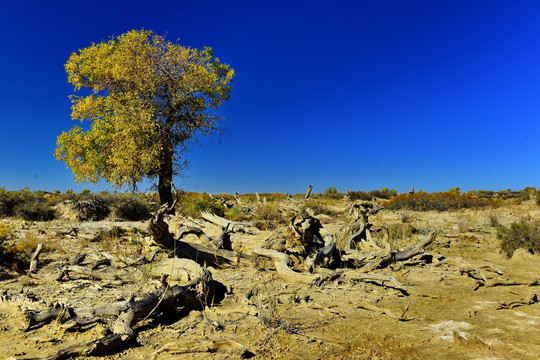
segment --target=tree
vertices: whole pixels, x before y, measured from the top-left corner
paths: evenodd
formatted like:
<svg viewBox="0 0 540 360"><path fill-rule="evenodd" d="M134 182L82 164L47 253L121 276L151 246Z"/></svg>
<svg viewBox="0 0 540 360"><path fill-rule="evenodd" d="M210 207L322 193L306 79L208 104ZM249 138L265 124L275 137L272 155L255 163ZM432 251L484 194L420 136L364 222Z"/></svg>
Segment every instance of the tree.
<svg viewBox="0 0 540 360"><path fill-rule="evenodd" d="M75 92L82 91L85 95L71 95L72 107L71 119L90 123L86 127L76 126L58 136L55 157L69 167L77 182L88 181L94 183L105 180L116 186L136 186L144 177L158 182L158 191L161 203L172 204L172 177L180 172L185 161L181 157L191 140L214 133L219 127L221 118L215 113L229 97L234 70L213 56L212 48L206 47L202 50L186 47L168 41L149 30L133 30L121 35L72 53L65 65L69 83L73 84Z"/></svg>

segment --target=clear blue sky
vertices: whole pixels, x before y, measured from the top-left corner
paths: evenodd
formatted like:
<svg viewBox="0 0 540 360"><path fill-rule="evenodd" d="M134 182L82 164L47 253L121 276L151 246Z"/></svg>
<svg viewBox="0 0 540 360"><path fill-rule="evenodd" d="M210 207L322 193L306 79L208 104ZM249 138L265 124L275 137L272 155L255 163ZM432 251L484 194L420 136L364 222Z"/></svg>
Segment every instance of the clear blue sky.
<svg viewBox="0 0 540 360"><path fill-rule="evenodd" d="M333 185L340 190L368 190L388 187L407 192L410 187L439 192L457 186L464 190L521 188L540 185L540 1L399 1L228 1L14 1L0 1L0 125L0 187L15 190L28 187L34 190L104 190L106 186L76 185L68 169L52 157L57 136L76 123L70 119L70 87L63 66L71 52L133 29L148 28L190 47L212 46L216 56L236 70L231 100L222 108L227 133L220 138L207 139L186 155L192 164L185 177L175 182L187 190L212 192L303 192L310 183L318 193Z"/></svg>

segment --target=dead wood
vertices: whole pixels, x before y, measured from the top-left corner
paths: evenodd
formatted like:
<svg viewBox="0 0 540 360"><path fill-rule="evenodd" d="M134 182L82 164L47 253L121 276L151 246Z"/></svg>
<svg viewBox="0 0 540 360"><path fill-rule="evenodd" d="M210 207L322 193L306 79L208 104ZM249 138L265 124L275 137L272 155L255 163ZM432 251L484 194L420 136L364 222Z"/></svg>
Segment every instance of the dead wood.
<svg viewBox="0 0 540 360"><path fill-rule="evenodd" d="M333 255L336 249L336 244L331 234L327 232L322 226L319 230L319 234L321 234L325 241L323 247L319 249L316 253L306 259L305 262L306 269L310 272L312 272L314 267L319 265L321 263L327 258Z"/></svg>
<svg viewBox="0 0 540 360"><path fill-rule="evenodd" d="M364 200L364 202L350 205L350 212L354 217L346 226L339 230L336 236L336 240L338 247L347 253L354 252L356 248L369 253L376 252L389 248L388 239L388 228L379 229L375 228L373 224L369 222L369 216L376 214L383 209L378 205ZM386 232L382 246L375 243L372 238L371 233L381 231Z"/></svg>
<svg viewBox="0 0 540 360"><path fill-rule="evenodd" d="M60 268L60 270L56 279L58 281L62 280L66 275L69 279L69 273L74 273L81 274L88 277L96 279L109 280L117 281L122 282L120 278L116 275L112 274L108 274L89 269L82 266L74 265L65 265Z"/></svg>
<svg viewBox="0 0 540 360"><path fill-rule="evenodd" d="M236 191L234 195L233 195L235 200L240 207L241 205L242 207L243 203L239 197L239 195Z"/></svg>
<svg viewBox="0 0 540 360"><path fill-rule="evenodd" d="M317 283L321 281L321 276L313 274L297 272L293 271L289 266L290 259L288 255L284 253L268 249L256 248L252 250L252 254L267 257L273 260L274 262L277 274L283 279L289 282L295 283L312 284Z"/></svg>
<svg viewBox="0 0 540 360"><path fill-rule="evenodd" d="M373 305L372 304L364 303L360 302L357 306L357 308L363 309L379 313L387 316L393 319L400 321L408 321L416 319L415 317L409 318L408 319L405 315L409 308L411 303L409 302L401 313L397 313L391 310Z"/></svg>
<svg viewBox="0 0 540 360"><path fill-rule="evenodd" d="M68 264L73 265L77 265L84 261L85 257L86 259L86 254L84 253L79 253L72 257L68 262Z"/></svg>
<svg viewBox="0 0 540 360"><path fill-rule="evenodd" d="M159 354L166 352L172 355L175 355L191 353L202 353L206 352L211 353L224 353L233 354L242 357L251 357L252 353L247 350L243 345L234 341L227 339L220 339L218 340L209 340L193 343L181 345L177 343L170 343L163 346L150 355L150 359L157 359Z"/></svg>
<svg viewBox="0 0 540 360"><path fill-rule="evenodd" d="M381 286L398 290L404 294L409 295L408 291L403 284L400 283L395 277L378 274L370 274L358 271L349 271L341 274L341 277L348 280L366 282Z"/></svg>
<svg viewBox="0 0 540 360"><path fill-rule="evenodd" d="M31 311L27 313L25 330L30 330L34 326L50 322L56 319L65 324L65 328L77 329L82 324L88 324L112 317L116 319L111 326L111 333L101 338L88 342L67 347L50 356L41 359L51 360L66 359L77 356L91 356L115 351L130 344L135 337L134 325L154 313L158 314L162 313L166 316L182 317L186 315L192 310L198 310L202 309L209 296L213 296L213 280L210 273L205 268L203 274L185 286L176 285L159 289L143 296L137 301L133 297L126 301L100 305L92 307L72 308L59 308L36 312Z"/></svg>
<svg viewBox="0 0 540 360"><path fill-rule="evenodd" d="M206 212L201 212L201 217L207 221L216 225L220 226L222 229L228 226L230 231L233 233L254 234L252 230L241 224L233 222L217 215Z"/></svg>
<svg viewBox="0 0 540 360"><path fill-rule="evenodd" d="M219 267L225 264L237 264L240 257L247 257L230 250L232 247L230 243L228 226L224 228L221 235L215 239L208 237L201 229L193 227L183 228L179 231L179 239L175 239L169 231L169 226L164 220L164 213L167 209L166 205L163 205L150 220L148 226L155 242L163 248L174 251L176 256L191 259L204 266L209 266ZM215 246L209 247L197 244L189 244L179 240L189 234L196 234L202 241ZM223 249L228 246L230 249ZM218 246L222 246L221 250Z"/></svg>
<svg viewBox="0 0 540 360"><path fill-rule="evenodd" d="M91 270L95 270L100 267L105 266L110 266L111 264L111 260L109 259L103 259L96 261L94 265L91 268Z"/></svg>
<svg viewBox="0 0 540 360"><path fill-rule="evenodd" d="M232 251L231 232L233 231L229 230L230 224L227 224L227 226L223 227L221 233L217 238L213 239L214 245L219 249L223 249Z"/></svg>
<svg viewBox="0 0 540 360"><path fill-rule="evenodd" d="M306 201L310 196L313 188L313 185L309 185L305 195L305 196Z"/></svg>
<svg viewBox="0 0 540 360"><path fill-rule="evenodd" d="M402 251L397 251L393 257L392 261L404 261L409 259L424 252L425 247L429 245L435 240L437 233L436 231L432 230L429 234L426 239L419 241L416 245Z"/></svg>
<svg viewBox="0 0 540 360"><path fill-rule="evenodd" d="M538 298L536 294L534 293L527 298L522 299L520 300L508 302L504 301L499 304L497 308L497 310L504 309L512 309L516 307L527 305L531 305L537 302L538 302Z"/></svg>
<svg viewBox="0 0 540 360"><path fill-rule="evenodd" d="M43 244L41 243L39 243L31 259L30 268L29 266L28 274L29 276L37 269L39 256L42 250L43 246Z"/></svg>
<svg viewBox="0 0 540 360"><path fill-rule="evenodd" d="M184 237L190 234L196 235L204 244L211 244L212 240L204 233L204 231L199 228L193 227L183 227L176 233L177 240L181 240Z"/></svg>
<svg viewBox="0 0 540 360"><path fill-rule="evenodd" d="M382 268L399 261L406 261L424 252L425 248L433 242L437 235L436 231L432 231L425 239L421 240L415 245L403 250L397 250L391 251L387 248L384 249L377 246L379 250L376 252L370 253L354 250L345 251L341 256L343 261L348 262L358 268L364 268L368 271L378 268Z"/></svg>
<svg viewBox="0 0 540 360"><path fill-rule="evenodd" d="M474 285L473 290L477 290L481 287L485 287L487 288L499 286L517 286L521 285L530 286L536 286L540 285L540 279L535 279L531 281L521 281L505 279L506 280L489 280L485 281L483 280L478 280L476 284Z"/></svg>

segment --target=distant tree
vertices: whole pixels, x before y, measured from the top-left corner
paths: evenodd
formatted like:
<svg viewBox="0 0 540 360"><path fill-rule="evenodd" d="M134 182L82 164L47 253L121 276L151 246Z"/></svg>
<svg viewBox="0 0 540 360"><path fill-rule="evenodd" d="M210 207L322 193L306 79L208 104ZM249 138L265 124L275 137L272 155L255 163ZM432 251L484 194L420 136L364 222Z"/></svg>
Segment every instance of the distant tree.
<svg viewBox="0 0 540 360"><path fill-rule="evenodd" d="M335 187L330 187L326 189L325 192L326 195L333 195L338 193L337 188Z"/></svg>
<svg viewBox="0 0 540 360"><path fill-rule="evenodd" d="M108 41L95 44L71 54L65 66L69 81L76 91L87 89L82 95L71 95L72 107L71 119L90 122L86 129L78 125L58 136L55 157L69 166L77 182L88 181L95 183L105 180L116 186L134 186L144 178L158 181L158 191L161 203L172 204L172 178L183 169L185 162L180 155L186 151L190 140L213 133L219 128L221 118L214 113L229 97L234 70L213 56L212 48L206 47L202 50L185 47L168 41L151 31L143 30L132 30Z"/></svg>

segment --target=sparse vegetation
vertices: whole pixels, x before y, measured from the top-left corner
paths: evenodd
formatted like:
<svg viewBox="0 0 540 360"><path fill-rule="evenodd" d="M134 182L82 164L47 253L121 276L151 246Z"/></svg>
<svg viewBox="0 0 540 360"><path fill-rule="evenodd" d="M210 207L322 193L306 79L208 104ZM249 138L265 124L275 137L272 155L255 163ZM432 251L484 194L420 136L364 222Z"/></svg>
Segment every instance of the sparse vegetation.
<svg viewBox="0 0 540 360"><path fill-rule="evenodd" d="M217 201L213 199L207 193L203 193L187 192L183 191L177 194L177 201L178 199L177 207L178 213L184 216L188 216L196 218L200 218L200 213L204 211L215 214L219 216L224 216L224 207Z"/></svg>
<svg viewBox="0 0 540 360"><path fill-rule="evenodd" d="M2 257L2 255L5 250L4 242L11 236L12 230L13 230L11 226L4 224L0 224L0 257Z"/></svg>
<svg viewBox="0 0 540 360"><path fill-rule="evenodd" d="M499 216L493 212L490 212L488 216L489 224L492 227L496 228L499 226L500 226Z"/></svg>
<svg viewBox="0 0 540 360"><path fill-rule="evenodd" d="M98 194L94 194L87 190L83 190L79 195L70 190L63 193L57 191L53 193L42 191L32 191L25 189L18 191L10 191L0 188L0 218L16 218L28 221L48 221L60 218L67 218L73 221L95 221L102 220L110 216L116 220L138 221L148 219L152 210L150 203L144 195L112 193L103 192Z"/></svg>
<svg viewBox="0 0 540 360"><path fill-rule="evenodd" d="M509 227L502 225L497 228L497 236L501 242L501 250L510 258L517 249L522 248L532 253L540 254L540 221L531 219L529 216L521 218L518 222L512 222Z"/></svg>
<svg viewBox="0 0 540 360"><path fill-rule="evenodd" d="M388 210L398 210L427 211L434 210L441 211L484 207L490 205L490 201L487 199L476 197L469 193L464 194L456 191L430 193L419 191L412 194L400 194L387 201L385 205Z"/></svg>
<svg viewBox="0 0 540 360"><path fill-rule="evenodd" d="M348 191L347 194L348 198L352 201L359 200L370 200L374 198L379 199L390 199L398 195L397 190L393 189L384 188L380 190L372 190L368 192L360 191Z"/></svg>

